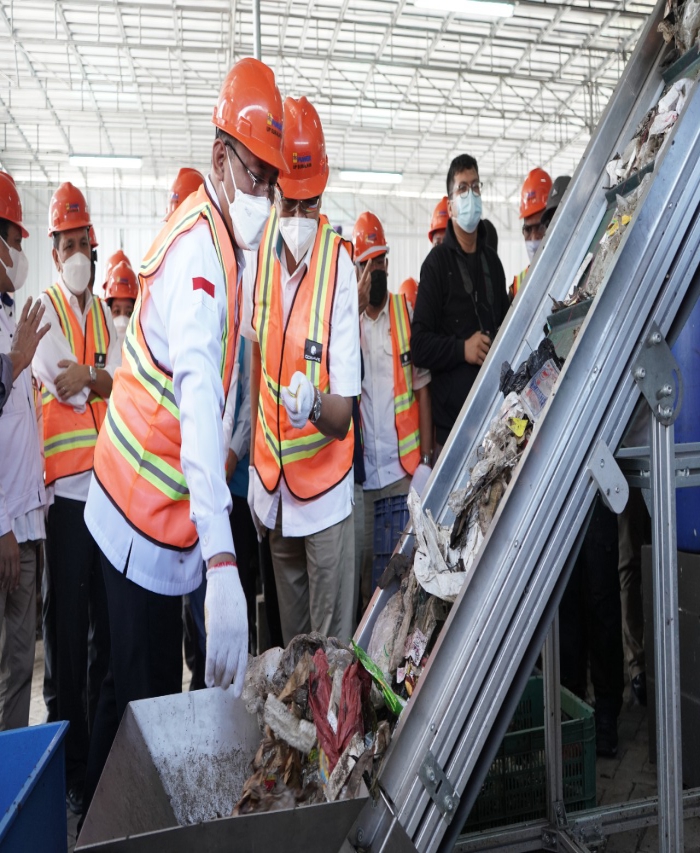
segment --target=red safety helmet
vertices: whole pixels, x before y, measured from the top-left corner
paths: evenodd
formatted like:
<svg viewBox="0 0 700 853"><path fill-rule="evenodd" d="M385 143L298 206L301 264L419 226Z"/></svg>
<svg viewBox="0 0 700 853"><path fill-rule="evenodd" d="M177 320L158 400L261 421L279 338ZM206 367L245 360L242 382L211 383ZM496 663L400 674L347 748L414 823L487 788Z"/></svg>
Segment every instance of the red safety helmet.
<svg viewBox="0 0 700 853"><path fill-rule="evenodd" d="M403 281L399 288L399 294L405 296L412 310L414 309L416 301L418 288L418 283L414 278L410 277Z"/></svg>
<svg viewBox="0 0 700 853"><path fill-rule="evenodd" d="M197 191L204 182L204 177L197 169L185 167L180 169L171 187L168 199L168 204L165 216L163 221L167 221L181 203L191 194Z"/></svg>
<svg viewBox="0 0 700 853"><path fill-rule="evenodd" d="M541 168L535 168L527 176L523 184L521 191L521 197L519 214L519 218L523 219L540 212L545 209L549 193L552 186L552 180L549 174Z"/></svg>
<svg viewBox="0 0 700 853"><path fill-rule="evenodd" d="M359 216L354 226L353 233L353 239L355 250L355 263L362 263L371 258L379 256L389 251L381 222L373 213L366 211Z"/></svg>
<svg viewBox="0 0 700 853"><path fill-rule="evenodd" d="M287 98L284 104L284 135L283 156L289 167L290 171L280 174L278 182L284 196L290 199L304 199L313 198L322 194L328 181L329 169L323 130L316 109L303 95L300 99Z"/></svg>
<svg viewBox="0 0 700 853"><path fill-rule="evenodd" d="M14 180L11 175L4 171L0 171L0 218L4 219L11 222L19 227L23 238L27 238L29 234L24 226L22 222L22 207L18 192Z"/></svg>
<svg viewBox="0 0 700 853"><path fill-rule="evenodd" d="M105 286L105 300L108 301L112 299L130 299L135 301L138 296L138 286L136 276L130 264L126 261L121 261L113 266L107 279Z"/></svg>
<svg viewBox="0 0 700 853"><path fill-rule="evenodd" d="M432 243L434 233L442 230L446 230L449 219L448 208L448 199L445 195L438 203L435 208L432 215L428 236L430 242Z"/></svg>
<svg viewBox="0 0 700 853"><path fill-rule="evenodd" d="M228 73L222 85L217 105L213 113L212 122L223 131L241 142L262 161L281 171L288 171L282 152L283 144L283 111L281 95L276 85L273 71L259 60L248 57L237 62Z"/></svg>
<svg viewBox="0 0 700 853"><path fill-rule="evenodd" d="M51 199L49 210L49 218L48 235L51 236L55 233L84 227L89 229L92 225L87 203L81 191L70 182L65 182L59 186Z"/></svg>

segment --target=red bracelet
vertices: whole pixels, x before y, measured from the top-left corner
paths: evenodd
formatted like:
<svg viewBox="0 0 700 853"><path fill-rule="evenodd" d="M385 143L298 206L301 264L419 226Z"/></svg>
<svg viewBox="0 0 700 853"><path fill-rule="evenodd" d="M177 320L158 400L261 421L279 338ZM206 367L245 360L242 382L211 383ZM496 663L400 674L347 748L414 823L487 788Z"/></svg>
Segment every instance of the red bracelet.
<svg viewBox="0 0 700 853"><path fill-rule="evenodd" d="M210 570L217 569L225 567L232 567L237 568L237 564L231 561L227 561L212 565L207 569Z"/></svg>

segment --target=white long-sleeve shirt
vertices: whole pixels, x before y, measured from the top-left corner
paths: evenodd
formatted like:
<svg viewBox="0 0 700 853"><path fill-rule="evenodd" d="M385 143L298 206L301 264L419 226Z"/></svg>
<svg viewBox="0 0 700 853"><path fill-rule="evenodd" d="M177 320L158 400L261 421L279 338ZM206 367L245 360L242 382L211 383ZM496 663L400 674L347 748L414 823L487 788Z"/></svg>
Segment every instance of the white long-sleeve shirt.
<svg viewBox="0 0 700 853"><path fill-rule="evenodd" d="M102 551L114 567L143 588L165 595L179 595L191 592L201 584L202 561L220 552L234 553L229 517L231 498L225 479L224 456L231 435L225 436L222 418L226 404L220 373L221 343L227 308L225 281L207 222L201 220L172 244L149 287L149 298L142 310L141 320L144 337L155 360L172 375L175 399L180 413L182 470L190 492L190 516L197 529L199 541L188 551L177 551L160 546L143 536L126 521L94 478L91 483L85 514L86 523ZM213 286L214 295L193 286L194 280L204 278ZM241 253L237 253L239 278L244 264ZM235 373L228 392L235 398ZM209 182L210 195L215 196Z"/></svg>
<svg viewBox="0 0 700 853"><path fill-rule="evenodd" d="M365 312L361 318L361 344L364 361L364 374L360 407L363 428L365 473L366 478L362 488L369 490L384 488L408 475L401 465L398 448L398 436L395 423L393 358L393 345L390 328L389 303L388 299L375 320ZM414 392L430 383L430 371L414 367L412 371Z"/></svg>
<svg viewBox="0 0 700 853"><path fill-rule="evenodd" d="M41 450L30 369L26 368L13 383L12 392L0 413L0 523L0 536L12 530L18 542L45 538L44 506L46 501ZM11 350L13 338L16 329L15 316L15 305L0 304L0 352L7 353Z"/></svg>
<svg viewBox="0 0 700 853"><path fill-rule="evenodd" d="M55 383L58 375L64 372L66 368L57 366L61 360L78 361L61 329L60 322L48 293L44 292L38 296L45 308L44 321L51 324L51 328L38 345L32 364L32 371L39 381L63 404L72 406L79 413L83 413L92 390L87 386L65 401L60 401ZM57 479L49 488L48 503L52 502L54 493L58 496L84 502L87 498L91 475L89 471ZM102 303L109 336L108 349L104 368L113 379L116 368L121 364L121 349L109 307ZM85 334L86 323L94 297L86 291L85 309L81 311L77 297L70 292L59 277L58 285Z"/></svg>
<svg viewBox="0 0 700 853"><path fill-rule="evenodd" d="M252 473L254 480L254 507L259 519L269 530L274 528L280 501L282 506L282 532L284 536L307 536L325 529L345 519L351 512L354 499L354 476L352 468L340 483L319 497L308 501L300 501L291 494L283 476L273 494L267 493L256 471ZM332 331L329 348L329 367L330 393L352 398L361 392L361 374L357 282L352 262L346 251L341 249L338 260L336 290L331 317ZM283 316L286 323L296 292L310 262L313 244L292 275L288 273L280 235L276 248L276 257L281 267L281 284L283 292ZM251 324L253 292L256 273L255 265L251 263L244 276L244 308L241 332L246 338L257 342L257 336Z"/></svg>

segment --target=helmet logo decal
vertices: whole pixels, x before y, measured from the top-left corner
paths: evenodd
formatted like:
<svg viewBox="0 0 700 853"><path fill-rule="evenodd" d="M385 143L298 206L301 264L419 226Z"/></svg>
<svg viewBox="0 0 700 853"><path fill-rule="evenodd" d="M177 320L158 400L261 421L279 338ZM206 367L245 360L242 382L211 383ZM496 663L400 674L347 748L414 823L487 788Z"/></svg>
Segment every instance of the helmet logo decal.
<svg viewBox="0 0 700 853"><path fill-rule="evenodd" d="M312 165L312 158L310 154L302 155L297 154L297 152L292 152L292 168L297 169L301 169L310 168Z"/></svg>
<svg viewBox="0 0 700 853"><path fill-rule="evenodd" d="M77 202L71 203L66 201L66 213L76 213L80 212L80 204Z"/></svg>
<svg viewBox="0 0 700 853"><path fill-rule="evenodd" d="M283 126L282 121L274 118L270 112L268 112L267 117L267 131L273 133L273 135L277 136L281 138L282 134Z"/></svg>

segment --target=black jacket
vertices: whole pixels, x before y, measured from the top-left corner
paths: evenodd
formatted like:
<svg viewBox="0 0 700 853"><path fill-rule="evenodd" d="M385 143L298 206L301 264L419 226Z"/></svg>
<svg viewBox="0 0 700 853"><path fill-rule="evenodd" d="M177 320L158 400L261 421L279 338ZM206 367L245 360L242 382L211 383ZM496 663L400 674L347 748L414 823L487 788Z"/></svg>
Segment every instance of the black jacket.
<svg viewBox="0 0 700 853"><path fill-rule="evenodd" d="M469 295L464 285L458 256L467 257L459 245L450 221L442 244L433 248L423 263L412 325L411 347L414 365L431 370L431 388L432 410L437 442L444 445L480 368L464 361L464 342L478 331L488 332L493 340L509 308L504 271L497 254L486 245L483 222L478 223L477 250L471 266L476 275L473 294ZM483 271L482 258L486 263L491 283L490 297Z"/></svg>

